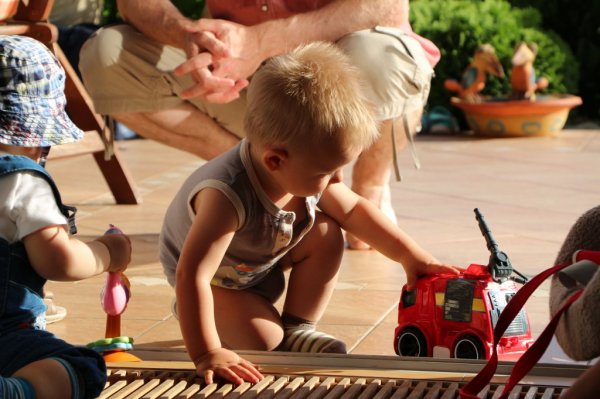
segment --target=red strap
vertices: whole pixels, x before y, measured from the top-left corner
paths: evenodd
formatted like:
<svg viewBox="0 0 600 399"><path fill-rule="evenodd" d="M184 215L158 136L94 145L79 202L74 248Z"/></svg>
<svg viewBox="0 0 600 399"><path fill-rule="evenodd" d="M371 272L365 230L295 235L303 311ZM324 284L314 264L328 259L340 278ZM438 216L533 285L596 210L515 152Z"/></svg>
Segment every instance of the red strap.
<svg viewBox="0 0 600 399"><path fill-rule="evenodd" d="M583 260L590 260L594 262L595 263L600 265L600 251L588 250L579 250L574 253L573 259L574 257L573 262L577 262Z"/></svg>
<svg viewBox="0 0 600 399"><path fill-rule="evenodd" d="M582 288L571 295L553 317L550 322L534 343L519 359L516 363L505 387L498 399L502 399L506 398L513 388L531 369L539 360L546 350L553 336L560 318L566 309L584 293Z"/></svg>
<svg viewBox="0 0 600 399"><path fill-rule="evenodd" d="M546 278L568 266L568 264L554 266L544 271L534 277L518 291L503 310L497 322L494 332L493 352L487 363L473 379L463 386L459 392L462 399L478 399L477 394L491 381L497 368L498 360L497 345L504 333L530 296ZM504 399L513 387L534 365L544 352L551 339L561 314L580 296L583 290L580 290L571 296L560 309L534 344L524 353L516 364L502 395L497 399Z"/></svg>

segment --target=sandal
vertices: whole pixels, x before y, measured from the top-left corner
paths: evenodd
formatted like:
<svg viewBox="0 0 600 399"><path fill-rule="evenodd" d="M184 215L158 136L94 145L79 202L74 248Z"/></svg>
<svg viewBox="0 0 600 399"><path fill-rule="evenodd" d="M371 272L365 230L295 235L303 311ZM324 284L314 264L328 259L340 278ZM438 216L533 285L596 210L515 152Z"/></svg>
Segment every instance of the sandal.
<svg viewBox="0 0 600 399"><path fill-rule="evenodd" d="M391 203L391 193L389 185L383 186L375 186L364 189L355 190L356 192L364 198L374 203L391 222L396 225L398 224L396 215ZM367 250L371 248L368 244L359 239L352 234L346 233L346 240L350 249L359 250Z"/></svg>
<svg viewBox="0 0 600 399"><path fill-rule="evenodd" d="M66 308L54 304L53 299L48 298L44 298L44 303L47 307L46 314L45 313L46 319L46 324L51 324L62 320L66 317L67 313Z"/></svg>

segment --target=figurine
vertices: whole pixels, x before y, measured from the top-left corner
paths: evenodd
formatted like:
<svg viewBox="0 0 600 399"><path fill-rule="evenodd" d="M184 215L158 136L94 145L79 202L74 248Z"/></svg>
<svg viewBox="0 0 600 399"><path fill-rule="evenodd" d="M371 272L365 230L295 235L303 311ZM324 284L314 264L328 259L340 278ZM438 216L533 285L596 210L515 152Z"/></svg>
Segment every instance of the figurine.
<svg viewBox="0 0 600 399"><path fill-rule="evenodd" d="M446 89L457 93L458 97L467 102L476 103L481 103L481 97L479 93L485 86L486 74L490 74L503 79L504 73L502 66L495 53L495 49L489 44L482 44L476 50L473 59L471 63L464 72L460 83L452 79L448 79L443 83Z"/></svg>
<svg viewBox="0 0 600 399"><path fill-rule="evenodd" d="M542 77L537 80L533 63L537 54L537 44L521 42L516 45L513 55L512 62L511 78L512 96L513 99L535 101L535 91L545 89L548 85L548 80Z"/></svg>

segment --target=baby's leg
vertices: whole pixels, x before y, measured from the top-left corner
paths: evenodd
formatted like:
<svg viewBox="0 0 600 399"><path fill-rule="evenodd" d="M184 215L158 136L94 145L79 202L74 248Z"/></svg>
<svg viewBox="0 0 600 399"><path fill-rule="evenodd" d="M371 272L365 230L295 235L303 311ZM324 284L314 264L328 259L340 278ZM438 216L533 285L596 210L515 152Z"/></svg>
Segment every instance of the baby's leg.
<svg viewBox="0 0 600 399"><path fill-rule="evenodd" d="M97 397L101 392L107 379L105 362L97 352L84 347L76 347L62 340L58 339L52 334L46 331L31 328L14 331L4 335L0 333L0 364L4 375L10 376L16 380L8 382L12 385L15 381L22 385L21 381L27 381L35 391L37 399L57 398L62 399L90 397Z"/></svg>
<svg viewBox="0 0 600 399"><path fill-rule="evenodd" d="M279 314L273 305L264 297L255 293L243 290L235 290L212 286L212 290L214 299L215 319L221 343L225 347L238 350L273 350L278 346L283 337L283 330Z"/></svg>
<svg viewBox="0 0 600 399"><path fill-rule="evenodd" d="M0 398L7 399L36 399L35 391L33 387L30 382L22 378L7 378L0 376Z"/></svg>
<svg viewBox="0 0 600 399"><path fill-rule="evenodd" d="M64 399L73 397L72 378L77 379L75 372L70 365L65 366L66 362L53 358L47 358L30 363L16 372L12 377L21 379L30 383L34 391L33 396L23 396L23 398L50 399ZM13 396L16 398L21 398L21 396ZM79 385L76 380L75 386ZM68 367L71 369L69 373Z"/></svg>
<svg viewBox="0 0 600 399"><path fill-rule="evenodd" d="M318 212L315 224L311 230L295 248L286 256L285 260L292 268L290 274L283 315L283 321L285 329L285 337L279 349L291 351L314 352L327 352L346 353L345 344L329 335L314 331L316 323L320 320L332 295L337 279L344 248L344 241L340 226L330 217Z"/></svg>

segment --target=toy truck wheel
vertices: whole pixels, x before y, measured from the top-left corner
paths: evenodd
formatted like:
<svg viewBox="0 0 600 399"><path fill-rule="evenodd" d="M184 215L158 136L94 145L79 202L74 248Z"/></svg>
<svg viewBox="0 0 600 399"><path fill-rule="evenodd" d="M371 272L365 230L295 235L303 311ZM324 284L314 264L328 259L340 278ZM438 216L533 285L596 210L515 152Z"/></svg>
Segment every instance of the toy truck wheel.
<svg viewBox="0 0 600 399"><path fill-rule="evenodd" d="M485 359L485 354L483 345L480 340L476 337L471 335L465 335L458 340L455 344L453 354L455 358L468 359Z"/></svg>
<svg viewBox="0 0 600 399"><path fill-rule="evenodd" d="M424 335L417 328L409 327L402 331L399 335L396 342L396 353L401 356L422 357L427 356L427 344Z"/></svg>

